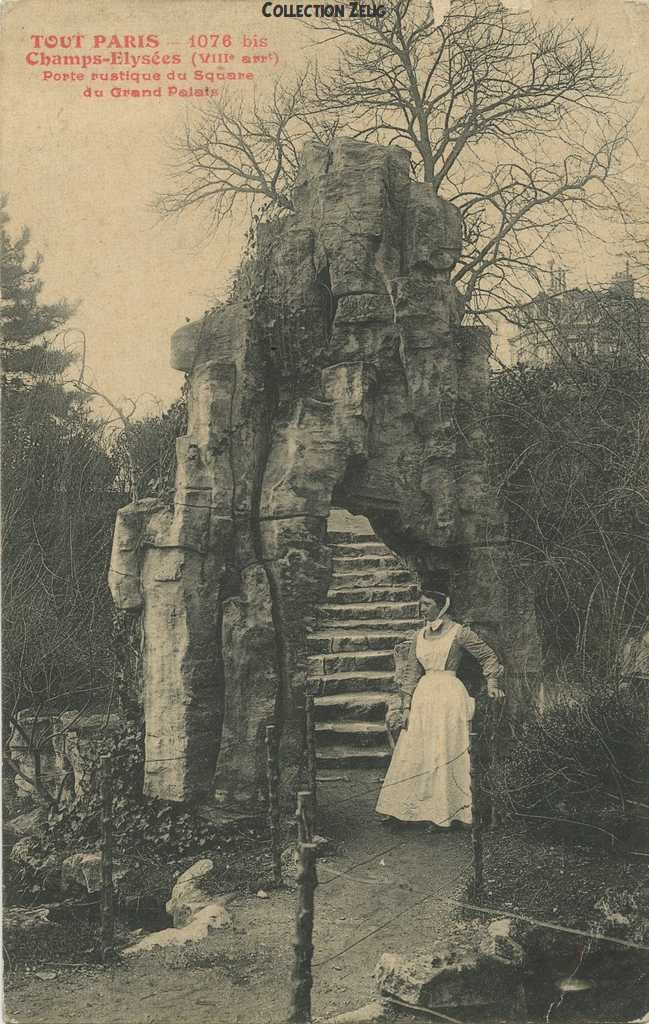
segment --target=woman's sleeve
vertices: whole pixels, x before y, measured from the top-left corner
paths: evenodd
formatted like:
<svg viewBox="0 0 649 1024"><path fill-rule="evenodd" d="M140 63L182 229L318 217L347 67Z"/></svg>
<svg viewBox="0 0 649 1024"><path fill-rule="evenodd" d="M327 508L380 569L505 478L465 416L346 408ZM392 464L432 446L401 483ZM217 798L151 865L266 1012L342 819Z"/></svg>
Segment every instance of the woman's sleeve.
<svg viewBox="0 0 649 1024"><path fill-rule="evenodd" d="M395 682L401 697L401 705L403 710L409 709L414 691L423 672L422 668L416 656L416 637L411 640L397 645L394 652L395 664Z"/></svg>
<svg viewBox="0 0 649 1024"><path fill-rule="evenodd" d="M459 645L479 662L484 676L488 680L497 680L504 674L504 667L491 647L486 643L471 629L467 626L463 626L458 637Z"/></svg>

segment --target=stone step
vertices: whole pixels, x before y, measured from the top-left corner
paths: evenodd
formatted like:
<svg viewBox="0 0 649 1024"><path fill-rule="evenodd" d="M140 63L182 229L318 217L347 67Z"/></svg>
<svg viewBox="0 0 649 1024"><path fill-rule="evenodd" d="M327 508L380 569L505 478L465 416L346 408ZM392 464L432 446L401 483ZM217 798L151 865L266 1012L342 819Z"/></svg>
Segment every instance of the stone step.
<svg viewBox="0 0 649 1024"><path fill-rule="evenodd" d="M411 637L419 624L415 623L411 629L393 630L384 632L374 631L370 628L359 629L351 628L345 631L341 631L338 624L334 625L330 631L321 629L308 637L308 650L310 655L321 655L345 652L393 651L396 645ZM383 624L386 629L392 624L388 622ZM357 626L355 622L350 626Z"/></svg>
<svg viewBox="0 0 649 1024"><path fill-rule="evenodd" d="M347 721L333 720L333 721L316 722L316 741L323 751L325 746L346 743L350 743L357 747L368 747L383 746L387 741L386 731L384 723L380 721Z"/></svg>
<svg viewBox="0 0 649 1024"><path fill-rule="evenodd" d="M400 564L394 556L372 555L342 556L334 555L332 560L334 573L356 570L364 571L366 569L384 569L388 570L401 568Z"/></svg>
<svg viewBox="0 0 649 1024"><path fill-rule="evenodd" d="M354 544L361 543L379 543L378 539L373 532L361 532L357 533L349 531L334 531L327 531L327 540L329 544L335 544L350 543Z"/></svg>
<svg viewBox="0 0 649 1024"><path fill-rule="evenodd" d="M367 719L384 721L388 694L374 691L362 691L357 693L344 693L314 698L314 704L316 721L329 721L340 718L347 720L360 720Z"/></svg>
<svg viewBox="0 0 649 1024"><path fill-rule="evenodd" d="M367 541L355 543L342 543L331 545L333 557L364 557L369 556L394 557L394 553L383 544L375 539L374 541Z"/></svg>
<svg viewBox="0 0 649 1024"><path fill-rule="evenodd" d="M334 591L367 587L373 588L404 585L415 586L411 575L407 570L397 569L367 569L356 571L334 572L330 584L330 592Z"/></svg>
<svg viewBox="0 0 649 1024"><path fill-rule="evenodd" d="M316 758L318 766L325 768L364 767L386 768L392 755L386 739L386 746L382 748L365 748L348 745L332 746L324 746L317 751Z"/></svg>
<svg viewBox="0 0 649 1024"><path fill-rule="evenodd" d="M309 661L309 690L318 694L315 700L317 758L319 767L339 768L361 765L383 770L391 755L384 723L386 703L394 687L394 647L420 628L417 603L418 591L415 578L398 560L392 551L372 534L334 531L327 536L331 546L333 574L326 603L318 609L318 626L308 639Z"/></svg>
<svg viewBox="0 0 649 1024"><path fill-rule="evenodd" d="M336 603L329 603L321 605L316 612L319 624L335 621L339 629L344 629L348 622L352 620L357 620L356 625L360 622L364 624L372 619L380 620L382 627L387 619L398 621L400 626L404 623L419 622L418 615L418 603L414 601L402 602L350 603L339 603L337 592L336 597ZM405 628L410 628L408 624Z"/></svg>
<svg viewBox="0 0 649 1024"><path fill-rule="evenodd" d="M367 635L371 643L372 634L376 631L378 633L382 631L384 635L388 631L394 631L404 635L411 635L423 626L423 621L413 617L399 619L340 619L329 622L323 622L317 627L318 631L316 635L320 636L331 630L331 632L343 633L351 638L360 635Z"/></svg>
<svg viewBox="0 0 649 1024"><path fill-rule="evenodd" d="M307 680L308 691L317 696L324 696L364 692L369 691L392 693L395 689L393 672L357 672L352 671L310 676Z"/></svg>
<svg viewBox="0 0 649 1024"><path fill-rule="evenodd" d="M346 652L324 655L309 655L309 675L325 675L339 672L354 671L394 671L394 655L392 649L381 651L374 651L370 650Z"/></svg>
<svg viewBox="0 0 649 1024"><path fill-rule="evenodd" d="M336 590L330 590L327 594L327 600L345 605L367 604L384 602L395 603L414 601L418 598L418 589L413 583L409 585L387 586L374 586L343 588Z"/></svg>

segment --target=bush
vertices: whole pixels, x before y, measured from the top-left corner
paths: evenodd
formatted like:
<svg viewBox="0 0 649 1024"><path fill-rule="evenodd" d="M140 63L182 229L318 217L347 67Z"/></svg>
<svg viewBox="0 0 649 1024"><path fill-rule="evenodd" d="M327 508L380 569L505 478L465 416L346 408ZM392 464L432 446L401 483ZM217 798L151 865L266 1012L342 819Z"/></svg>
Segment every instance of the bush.
<svg viewBox="0 0 649 1024"><path fill-rule="evenodd" d="M493 779L494 795L504 815L552 823L571 821L621 836L638 818L637 809L649 796L649 750L647 743L649 713L645 695L635 686L594 685L575 696L559 696L545 711L533 711L527 720L512 728L512 735Z"/></svg>
<svg viewBox="0 0 649 1024"><path fill-rule="evenodd" d="M491 390L492 466L510 526L509 563L512 571L535 593L537 618L546 656L556 664L568 664L585 679L613 679L612 662L627 640L646 629L646 595L649 589L649 549L647 523L648 465L645 452L649 437L649 371L646 366L622 365L600 358L587 365L515 366L493 375Z"/></svg>
<svg viewBox="0 0 649 1024"><path fill-rule="evenodd" d="M216 829L185 804L179 804L148 798L143 795L144 753L144 731L142 722L134 720L124 724L120 732L111 741L110 750L98 747L90 775L93 780L86 795L70 805L51 812L42 834L33 839L29 860L16 872L12 882L22 893L35 892L37 886L48 887L43 870L49 858L56 860L72 852L97 851L100 845L101 831L100 759L103 753L110 753L113 788L113 820L114 854L117 858L127 855L172 861L191 854L201 854L216 837Z"/></svg>

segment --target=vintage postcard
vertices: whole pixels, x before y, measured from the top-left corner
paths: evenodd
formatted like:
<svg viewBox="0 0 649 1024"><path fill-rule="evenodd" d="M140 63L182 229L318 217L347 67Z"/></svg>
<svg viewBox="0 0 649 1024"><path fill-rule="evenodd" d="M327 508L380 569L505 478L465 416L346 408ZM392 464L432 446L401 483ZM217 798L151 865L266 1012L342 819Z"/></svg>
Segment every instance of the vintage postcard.
<svg viewBox="0 0 649 1024"><path fill-rule="evenodd" d="M4 1016L16 1024L382 1024L426 1020L473 1024L627 1024L649 1020L649 6L645 0L405 0L285 3L260 0L8 0L0 8L1 133L3 886Z"/></svg>

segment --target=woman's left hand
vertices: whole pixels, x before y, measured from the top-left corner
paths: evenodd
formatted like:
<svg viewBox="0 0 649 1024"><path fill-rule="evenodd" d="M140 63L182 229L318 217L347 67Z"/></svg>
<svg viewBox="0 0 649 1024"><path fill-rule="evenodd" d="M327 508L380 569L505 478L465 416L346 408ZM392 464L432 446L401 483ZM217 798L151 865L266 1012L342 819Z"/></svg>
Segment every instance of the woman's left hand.
<svg viewBox="0 0 649 1024"><path fill-rule="evenodd" d="M493 699L500 700L504 699L505 695L504 691L498 687L496 683L489 682L487 688L489 698Z"/></svg>

